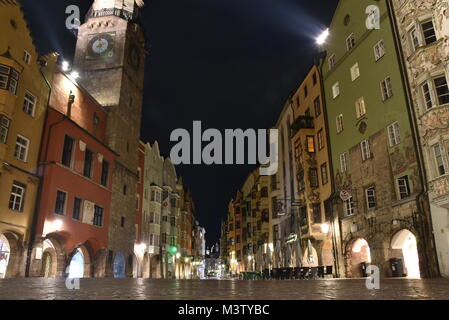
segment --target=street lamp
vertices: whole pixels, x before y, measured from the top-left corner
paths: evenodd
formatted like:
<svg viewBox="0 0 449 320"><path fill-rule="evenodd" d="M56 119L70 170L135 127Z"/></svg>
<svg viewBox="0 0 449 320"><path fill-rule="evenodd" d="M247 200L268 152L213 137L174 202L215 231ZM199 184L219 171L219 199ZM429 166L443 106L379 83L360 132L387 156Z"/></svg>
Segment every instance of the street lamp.
<svg viewBox="0 0 449 320"><path fill-rule="evenodd" d="M316 39L316 43L321 46L321 45L325 44L326 41L329 35L330 34L329 29L327 29L323 31Z"/></svg>

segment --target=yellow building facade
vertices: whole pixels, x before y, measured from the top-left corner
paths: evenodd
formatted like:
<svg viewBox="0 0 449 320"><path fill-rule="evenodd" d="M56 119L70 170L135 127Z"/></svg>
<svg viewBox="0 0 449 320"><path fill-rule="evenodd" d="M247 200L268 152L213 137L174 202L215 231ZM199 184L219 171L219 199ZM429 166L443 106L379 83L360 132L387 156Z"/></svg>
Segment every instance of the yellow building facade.
<svg viewBox="0 0 449 320"><path fill-rule="evenodd" d="M333 221L329 215L332 195L331 164L329 159L327 122L323 102L319 69L314 65L291 98L291 103L295 119L291 128L291 136L294 153L295 163L294 168L296 180L295 191L295 196L297 200L298 218L297 225L298 235L301 241L304 254L301 265L310 267L323 266L334 266L332 238Z"/></svg>
<svg viewBox="0 0 449 320"><path fill-rule="evenodd" d="M43 57L39 57L19 4L14 1L1 1L0 6L0 28L1 32L0 45L0 192L0 278L20 277L25 275L25 270L28 248L39 186L39 180L37 176L37 169L42 133L50 90L50 84L45 79L44 74L50 74L49 70L56 62L57 55L53 54Z"/></svg>

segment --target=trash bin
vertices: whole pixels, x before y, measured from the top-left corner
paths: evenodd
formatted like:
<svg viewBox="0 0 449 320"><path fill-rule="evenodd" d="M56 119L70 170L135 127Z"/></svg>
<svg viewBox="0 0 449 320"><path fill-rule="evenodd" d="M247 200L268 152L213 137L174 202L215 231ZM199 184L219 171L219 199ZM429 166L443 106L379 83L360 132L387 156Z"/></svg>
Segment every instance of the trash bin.
<svg viewBox="0 0 449 320"><path fill-rule="evenodd" d="M404 268L403 259L399 258L392 258L388 261L390 261L390 265L393 277L402 277L406 276L404 272Z"/></svg>
<svg viewBox="0 0 449 320"><path fill-rule="evenodd" d="M367 270L368 265L369 267L369 263L365 262L362 262L360 265L362 276L363 277L365 278L368 277Z"/></svg>

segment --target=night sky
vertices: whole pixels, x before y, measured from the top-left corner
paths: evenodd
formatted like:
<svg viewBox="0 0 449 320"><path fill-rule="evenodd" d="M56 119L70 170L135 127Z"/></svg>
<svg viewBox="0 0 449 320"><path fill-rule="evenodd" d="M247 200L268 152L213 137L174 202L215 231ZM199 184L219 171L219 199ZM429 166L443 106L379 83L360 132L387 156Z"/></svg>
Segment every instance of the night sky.
<svg viewBox="0 0 449 320"><path fill-rule="evenodd" d="M272 127L289 95L298 85L313 63L316 51L314 38L329 25L338 1L333 0L146 0L142 20L150 52L147 57L141 140L151 142L158 140L164 156L168 156L173 145L170 141L171 130L182 127L192 132L192 121L201 120L203 129L212 128L223 129L248 128L262 129ZM195 201L197 218L206 229L208 245L218 241L221 218L227 214L227 206L254 166L178 166L177 171L184 179L186 187L191 190ZM76 38L65 28L66 6L74 4L80 6L83 18L92 0L21 0L40 53L57 51L67 60L72 61Z"/></svg>

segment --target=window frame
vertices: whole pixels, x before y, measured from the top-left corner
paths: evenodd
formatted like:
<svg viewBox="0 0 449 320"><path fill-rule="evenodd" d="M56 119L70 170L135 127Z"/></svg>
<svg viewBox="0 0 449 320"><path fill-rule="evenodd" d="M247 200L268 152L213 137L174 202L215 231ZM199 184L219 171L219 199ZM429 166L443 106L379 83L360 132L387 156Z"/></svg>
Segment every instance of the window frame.
<svg viewBox="0 0 449 320"><path fill-rule="evenodd" d="M348 52L349 52L355 48L356 42L354 33L352 33L348 35L345 40L347 51ZM347 41L350 40L350 42Z"/></svg>
<svg viewBox="0 0 449 320"><path fill-rule="evenodd" d="M392 84L391 81L391 77L388 76L380 82L381 93L382 97L382 101L384 101L384 102L391 98L392 98L393 94Z"/></svg>
<svg viewBox="0 0 449 320"><path fill-rule="evenodd" d="M411 193L410 183L408 175L401 177L396 180L397 182L397 187L398 195L400 200L406 199L410 197ZM406 188L406 192L405 193L401 192L401 188ZM404 181L405 183L405 184L401 186L401 181Z"/></svg>
<svg viewBox="0 0 449 320"><path fill-rule="evenodd" d="M27 185L20 182L14 180L11 187L10 196L9 200L8 205L9 210L17 212L22 212L24 211L26 191ZM20 194L14 192L14 188L19 189L23 192ZM17 199L21 199L19 201L19 206L17 209L16 206L17 202L16 204Z"/></svg>
<svg viewBox="0 0 449 320"><path fill-rule="evenodd" d="M365 197L366 201L367 211L372 211L377 209L377 203L376 188L375 186L371 186L367 188L365 188ZM373 198L373 201L370 201L370 197ZM372 203L374 203L374 206L371 206ZM371 195L368 193L372 192Z"/></svg>
<svg viewBox="0 0 449 320"><path fill-rule="evenodd" d="M340 96L341 91L340 90L340 85L338 81L332 86L332 95L333 99L335 99Z"/></svg>
<svg viewBox="0 0 449 320"><path fill-rule="evenodd" d="M4 115L0 115L0 143L7 143L8 135L9 137L9 132L11 124L11 120L7 117ZM4 123L5 119L7 122L7 124Z"/></svg>
<svg viewBox="0 0 449 320"><path fill-rule="evenodd" d="M399 145L401 142L400 131L399 124L398 120L387 127L388 134L389 140L389 146L392 147Z"/></svg>
<svg viewBox="0 0 449 320"><path fill-rule="evenodd" d="M357 80L360 76L360 70L358 62L356 62L350 69L351 81L353 82Z"/></svg>
<svg viewBox="0 0 449 320"><path fill-rule="evenodd" d="M344 119L343 114L341 114L336 117L336 128L337 134L338 134L344 131Z"/></svg>
<svg viewBox="0 0 449 320"><path fill-rule="evenodd" d="M360 144L362 157L362 161L366 161L372 158L370 142L369 139L365 139L367 140L363 140Z"/></svg>
<svg viewBox="0 0 449 320"><path fill-rule="evenodd" d="M61 216L65 216L67 211L67 207L68 193L65 191L58 189L56 191L56 197L55 201L54 214ZM59 208L59 204L58 201L60 200L59 197L60 194L63 194L64 196L63 200L62 213L58 212Z"/></svg>
<svg viewBox="0 0 449 320"><path fill-rule="evenodd" d="M375 60L376 62L380 60L381 58L385 56L386 53L384 40L382 39L381 38L373 47Z"/></svg>
<svg viewBox="0 0 449 320"><path fill-rule="evenodd" d="M14 158L25 163L26 163L28 159L28 155L30 146L30 139L27 138L19 134L17 134L14 152ZM23 158L24 159L19 158L18 146L20 148L26 149L25 150ZM27 142L26 146L23 145L18 142L18 140L19 138L24 140Z"/></svg>

